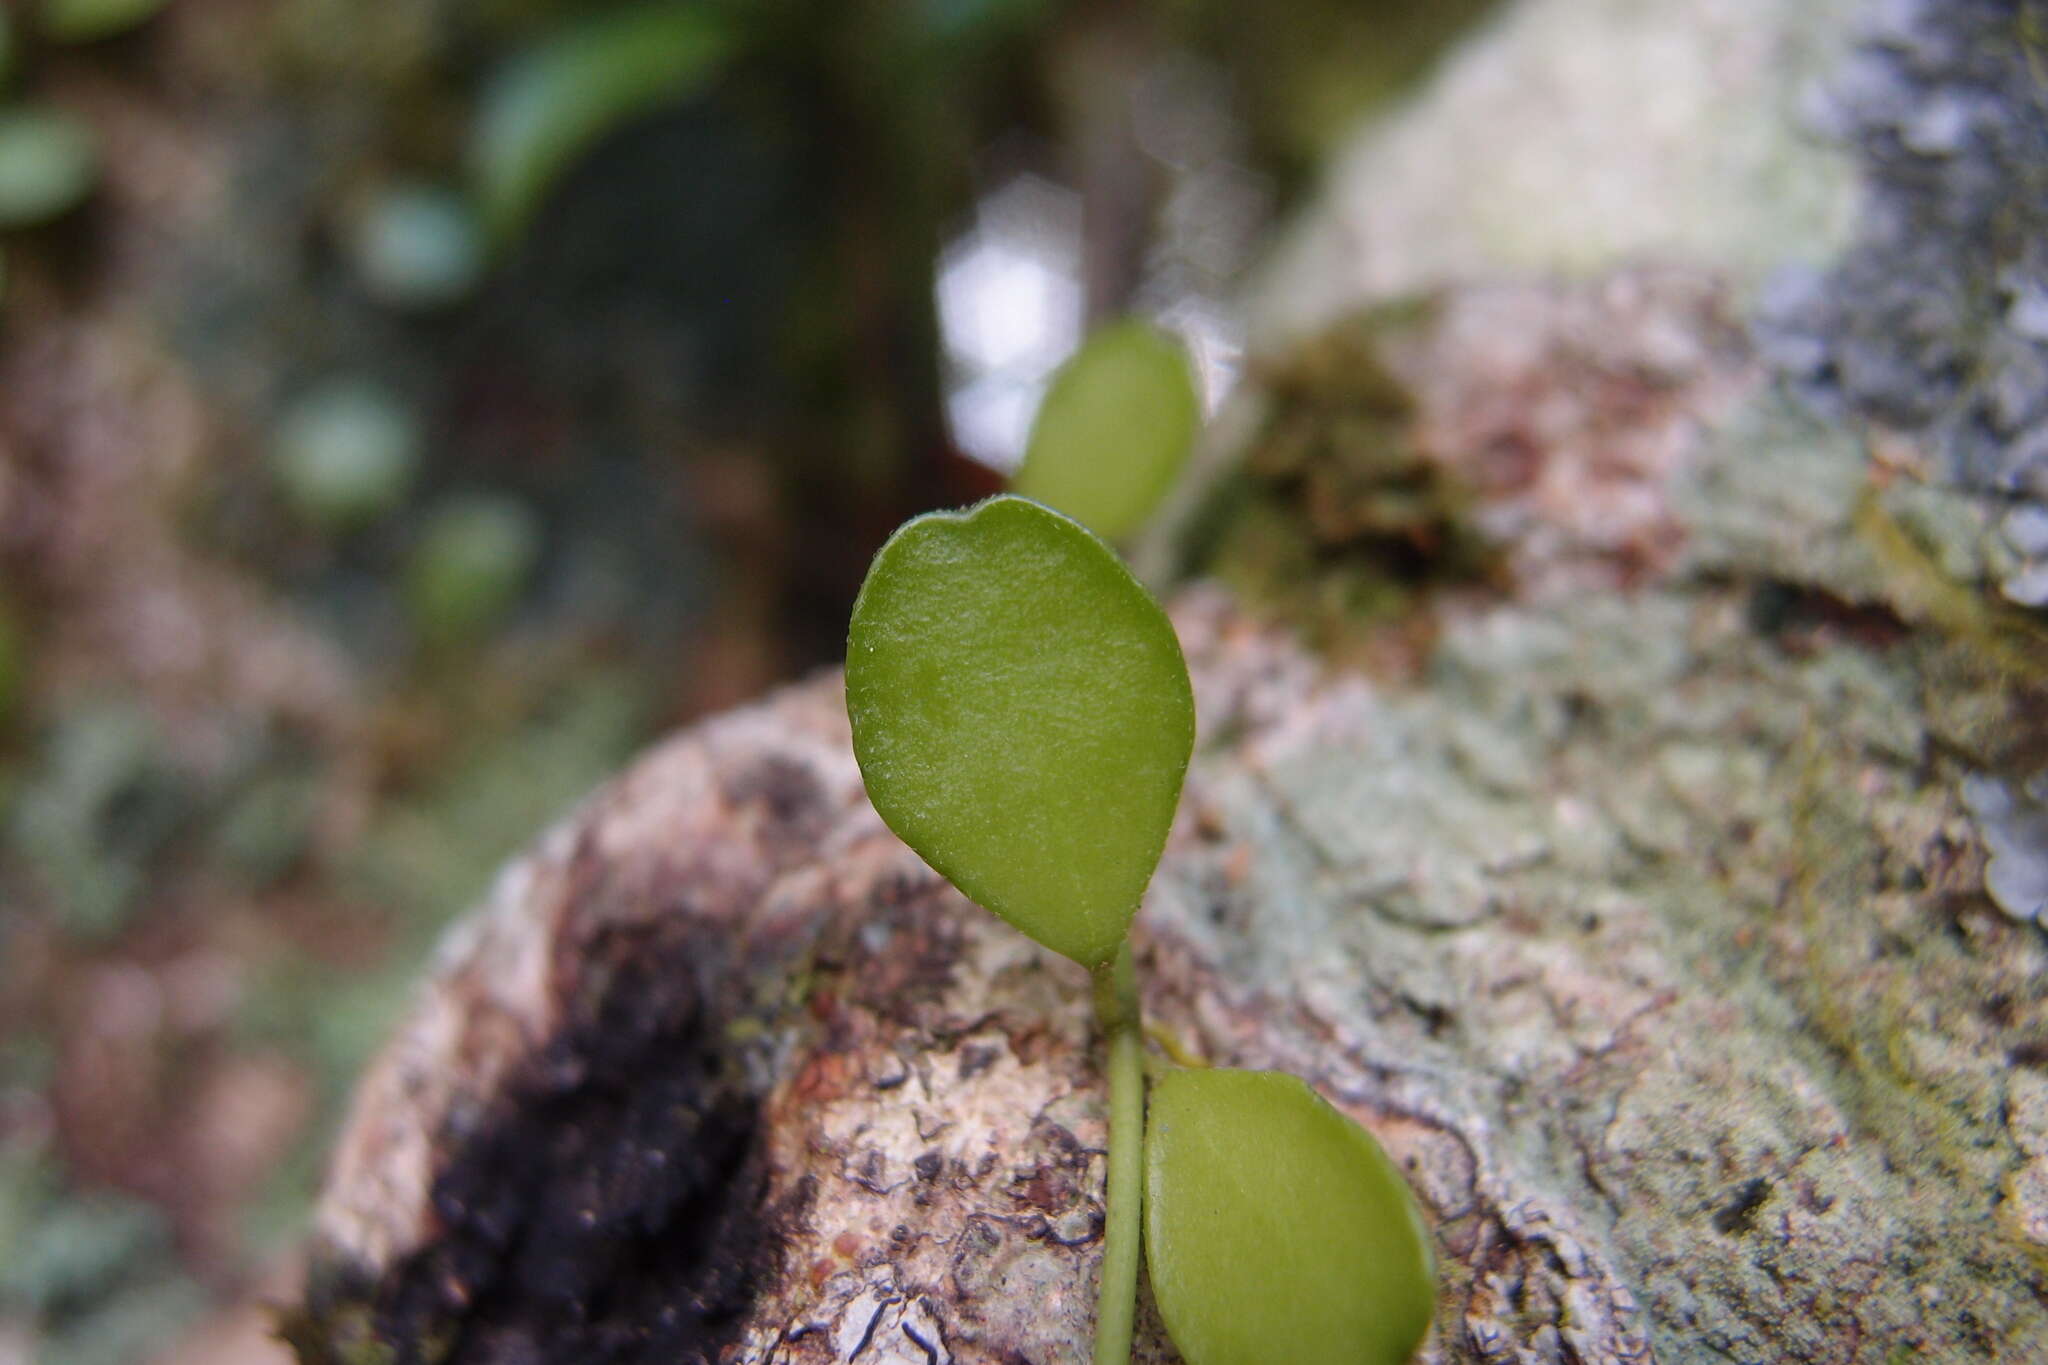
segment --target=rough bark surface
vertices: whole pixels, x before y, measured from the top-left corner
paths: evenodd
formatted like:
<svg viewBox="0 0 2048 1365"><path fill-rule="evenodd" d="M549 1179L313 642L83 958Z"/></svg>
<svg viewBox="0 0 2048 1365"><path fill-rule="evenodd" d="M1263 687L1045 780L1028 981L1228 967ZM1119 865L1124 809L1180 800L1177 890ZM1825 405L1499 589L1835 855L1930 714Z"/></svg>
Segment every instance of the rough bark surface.
<svg viewBox="0 0 2048 1365"><path fill-rule="evenodd" d="M1823 590L1739 577L1721 560L1712 571L1628 595L1450 609L1428 685L1377 686L1321 667L1208 592L1180 604L1207 739L1139 940L1152 1018L1216 1062L1296 1070L1373 1130L1414 1176L1445 1262L1432 1360L1883 1360L1901 1346L1952 1359L2024 1359L2048 1335L2048 943L1983 896L1980 847L1960 804L1937 708L2018 704L2005 687L1939 692L1958 646ZM1102 1102L1082 977L965 903L884 832L859 793L835 678L824 678L670 742L553 833L449 944L421 1009L365 1082L322 1209L312 1315L330 1335L396 1344L396 1359L1084 1360L1100 1229Z"/></svg>
<svg viewBox="0 0 2048 1365"><path fill-rule="evenodd" d="M1744 314L1783 225L1764 213L1726 235L1680 239L1682 265L1575 261L1572 282L1508 272L1336 326L1273 361L1236 427L1252 433L1255 504L1300 526L1304 558L1258 561L1259 537L1225 532L1220 563L1259 600L1200 586L1176 602L1203 730L1180 819L1137 930L1148 1016L1209 1061L1296 1071L1376 1134L1413 1178L1443 1263L1429 1362L2038 1360L2048 1356L2048 940L2014 890L2031 884L2027 783L2048 768L2048 629L1996 591L2015 563L1997 495L1916 476L1940 463L1919 436L1859 431L1794 406L1750 342ZM320 1210L313 1277L294 1335L307 1359L430 1361L1064 1362L1086 1359L1101 1231L1103 1097L1084 977L964 902L883 829L862 797L834 677L715 720L655 751L543 840L450 940L414 1015L363 1083ZM1403 578L1394 613L1357 624L1340 666L1271 621L1392 571ZM1511 45L1573 7L1529 0L1443 82L1478 81ZM1754 71L1818 10L1731 3L1645 10L1798 15L1728 58ZM1448 573L1427 547L1472 539L1490 547L1485 568ZM1173 1359L1146 1307L1139 1359ZM1429 99L1389 145L1428 144ZM1366 280L1390 238L1360 230ZM1427 223L1426 186L1400 212ZM1986 891L1987 850L2010 868Z"/></svg>

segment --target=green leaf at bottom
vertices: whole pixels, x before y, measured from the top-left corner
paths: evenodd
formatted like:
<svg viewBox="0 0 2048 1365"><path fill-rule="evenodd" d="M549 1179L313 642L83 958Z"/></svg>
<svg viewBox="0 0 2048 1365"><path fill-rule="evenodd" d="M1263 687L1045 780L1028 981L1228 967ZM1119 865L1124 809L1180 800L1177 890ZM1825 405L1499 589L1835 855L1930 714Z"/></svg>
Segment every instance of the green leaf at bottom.
<svg viewBox="0 0 2048 1365"><path fill-rule="evenodd" d="M1433 1257L1418 1207L1402 1175L1372 1137L1290 1074L1217 1069L1180 1071L1167 1076L1151 1092L1146 1135L1146 1251L1152 1289L1172 1340L1190 1365L1395 1365L1408 1359L1428 1328L1434 1305Z"/></svg>

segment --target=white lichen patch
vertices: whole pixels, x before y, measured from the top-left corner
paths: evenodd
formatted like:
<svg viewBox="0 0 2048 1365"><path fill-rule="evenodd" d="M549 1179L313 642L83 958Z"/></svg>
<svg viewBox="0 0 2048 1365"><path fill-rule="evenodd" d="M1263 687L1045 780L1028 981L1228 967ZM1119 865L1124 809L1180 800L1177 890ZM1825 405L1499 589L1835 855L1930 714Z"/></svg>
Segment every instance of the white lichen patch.
<svg viewBox="0 0 2048 1365"><path fill-rule="evenodd" d="M1855 4L1842 0L1787 5L1761 0L1676 4L1623 0L1529 0L1504 8L1491 30L1465 46L1402 115L1366 132L1330 175L1324 203L1299 230L1259 289L1267 332L1313 327L1360 303L1456 281L1520 274L1593 273L1624 261L1676 258L1712 267L1762 270L1790 255L1821 254L1846 236L1855 191L1849 157L1800 129L1795 106L1846 54Z"/></svg>
<svg viewBox="0 0 2048 1365"><path fill-rule="evenodd" d="M1986 893L2008 914L2019 920L2048 924L2048 836L2048 774L2026 783L2010 783L1982 774L1970 774L1961 782L1961 796L1974 818L1988 854L1984 881Z"/></svg>

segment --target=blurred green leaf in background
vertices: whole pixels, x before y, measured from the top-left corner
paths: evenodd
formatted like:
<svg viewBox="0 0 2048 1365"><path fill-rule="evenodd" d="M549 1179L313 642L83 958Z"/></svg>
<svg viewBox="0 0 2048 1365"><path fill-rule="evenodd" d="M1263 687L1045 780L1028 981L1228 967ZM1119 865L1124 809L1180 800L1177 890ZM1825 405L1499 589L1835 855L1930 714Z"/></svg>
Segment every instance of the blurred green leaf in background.
<svg viewBox="0 0 2048 1365"><path fill-rule="evenodd" d="M394 509L406 495L420 465L422 436L415 417L402 400L381 385L363 378L331 379L298 399L282 413L273 439L272 472L288 505L306 523L331 531L357 528Z"/></svg>
<svg viewBox="0 0 2048 1365"><path fill-rule="evenodd" d="M111 37L133 28L148 19L164 7L166 0L40 0L39 25L41 32L55 42L66 43L91 42Z"/></svg>
<svg viewBox="0 0 2048 1365"><path fill-rule="evenodd" d="M657 0L647 4L582 20L557 36L520 54L495 78L480 106L470 148L472 177L487 229L499 241L519 231L567 165L608 133L637 116L700 91L732 51L732 34L722 13L688 0Z"/></svg>
<svg viewBox="0 0 2048 1365"><path fill-rule="evenodd" d="M99 149L91 129L81 118L67 112L41 107L18 106L0 109L0 230L46 222L75 208L92 190L99 175Z"/></svg>

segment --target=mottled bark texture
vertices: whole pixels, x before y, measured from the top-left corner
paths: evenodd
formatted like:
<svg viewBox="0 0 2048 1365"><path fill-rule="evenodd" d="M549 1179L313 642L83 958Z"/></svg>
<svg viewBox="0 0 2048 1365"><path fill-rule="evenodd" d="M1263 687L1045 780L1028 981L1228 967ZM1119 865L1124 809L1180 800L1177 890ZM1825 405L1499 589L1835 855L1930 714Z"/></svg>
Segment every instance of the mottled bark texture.
<svg viewBox="0 0 2048 1365"><path fill-rule="evenodd" d="M1750 338L1761 262L1848 242L1767 193L1785 162L1744 143L1724 230L1706 222L1542 268L1540 205L1517 218L1512 250L1429 232L1450 192L1428 148L1455 148L1459 108L1487 110L1508 142L1598 122L1601 72L1628 87L1654 59L1691 74L1690 13L1726 75L1784 94L1786 52L1812 64L1835 6L1527 0L1360 157L1396 207L1377 219L1342 177L1325 218L1324 295L1383 306L1271 352L1233 418L1243 473L1197 523L1227 581L1177 598L1203 729L1180 820L1136 932L1150 1018L1211 1061L1294 1070L1378 1135L1415 1182L1443 1262L1429 1361L2029 1361L2048 1358L2048 939L2030 914L2029 782L2048 767L2048 629L1996 589L2013 571L2013 490L1988 487L1977 455L1950 466L1947 428L1878 430L1848 408L1804 409ZM308 1297L292 1331L311 1361L1065 1362L1086 1359L1100 1241L1104 1096L1084 977L966 904L884 831L862 797L833 676L708 723L655 751L541 842L450 939L413 1015L363 1083L321 1207ZM1691 186L1684 102L1616 138L1659 164L1580 166L1624 214L1628 186ZM1551 44L1561 23L1588 87L1548 82L1519 106L1501 83ZM1144 1306L1140 1358L1172 1359ZM1806 279L1854 293L1861 267Z"/></svg>
<svg viewBox="0 0 2048 1365"><path fill-rule="evenodd" d="M1801 528L1805 562L1855 571L1861 458L1787 417L1783 430L1694 447L1676 491L1701 500L1682 565L1629 592L1435 602L1441 633L1426 676L1383 684L1323 667L1207 590L1180 601L1206 738L1139 940L1152 1018L1214 1061L1295 1070L1371 1128L1414 1175L1445 1264L1433 1359L1884 1361L1898 1347L1952 1359L2022 1360L2048 1329L2048 943L1984 897L1980 847L1956 794L1963 769L2041 742L2042 709L1968 641L1916 625L1873 559L1865 597L1754 542L1710 538L1760 467L1830 521ZM1103 1100L1083 977L960 900L883 830L861 797L833 677L672 740L547 838L449 943L423 1003L364 1084L325 1199L306 1330L352 1360L1084 1360L1101 1223Z"/></svg>

